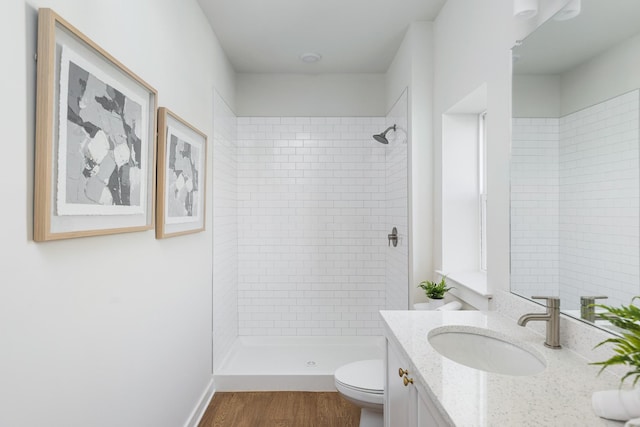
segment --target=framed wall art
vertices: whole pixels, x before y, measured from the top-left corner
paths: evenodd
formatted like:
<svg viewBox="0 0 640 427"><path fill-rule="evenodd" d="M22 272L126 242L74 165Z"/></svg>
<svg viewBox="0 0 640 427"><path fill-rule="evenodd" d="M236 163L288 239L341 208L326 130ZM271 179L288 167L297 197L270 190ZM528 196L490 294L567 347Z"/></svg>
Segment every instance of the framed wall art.
<svg viewBox="0 0 640 427"><path fill-rule="evenodd" d="M205 197L207 136L166 108L160 107L158 113L158 170L157 175L158 185L156 219L156 235L158 239L199 232L205 230Z"/></svg>
<svg viewBox="0 0 640 427"><path fill-rule="evenodd" d="M35 178L34 199L34 241L43 241L146 230L154 228L156 106L158 92L50 9L39 9L37 72Z"/></svg>

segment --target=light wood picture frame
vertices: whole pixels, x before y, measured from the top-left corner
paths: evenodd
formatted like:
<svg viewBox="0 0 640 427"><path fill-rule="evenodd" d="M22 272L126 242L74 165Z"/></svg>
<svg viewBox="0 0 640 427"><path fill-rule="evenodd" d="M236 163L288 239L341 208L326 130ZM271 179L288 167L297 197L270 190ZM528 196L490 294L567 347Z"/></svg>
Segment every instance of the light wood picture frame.
<svg viewBox="0 0 640 427"><path fill-rule="evenodd" d="M166 238L205 231L206 196L207 136L184 120L163 106L158 109L158 153L157 176L158 186L156 216L156 239Z"/></svg>
<svg viewBox="0 0 640 427"><path fill-rule="evenodd" d="M37 81L34 197L34 239L38 242L154 229L155 166L157 91L51 9L40 8L38 18Z"/></svg>

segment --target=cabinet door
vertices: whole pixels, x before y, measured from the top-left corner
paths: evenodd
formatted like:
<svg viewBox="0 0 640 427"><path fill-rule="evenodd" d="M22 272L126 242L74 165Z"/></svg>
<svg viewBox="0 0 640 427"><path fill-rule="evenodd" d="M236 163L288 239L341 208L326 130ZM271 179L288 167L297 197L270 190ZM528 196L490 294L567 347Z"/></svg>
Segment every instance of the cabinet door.
<svg viewBox="0 0 640 427"><path fill-rule="evenodd" d="M421 393L417 393L417 426L422 427L450 427L450 424L445 421L435 407L431 399Z"/></svg>
<svg viewBox="0 0 640 427"><path fill-rule="evenodd" d="M409 368L408 363L401 357L399 352L391 345L387 341L387 360L385 384L386 388L384 413L385 415L385 427L413 426L417 426L417 395L415 387L411 384L404 385L403 376L399 375L399 369L408 370ZM411 371L406 376L412 378Z"/></svg>

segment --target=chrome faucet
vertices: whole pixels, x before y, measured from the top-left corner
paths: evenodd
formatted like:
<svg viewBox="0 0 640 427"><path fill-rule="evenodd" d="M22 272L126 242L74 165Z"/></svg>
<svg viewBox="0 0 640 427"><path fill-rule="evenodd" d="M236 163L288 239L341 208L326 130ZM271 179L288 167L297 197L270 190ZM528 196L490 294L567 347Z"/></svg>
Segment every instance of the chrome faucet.
<svg viewBox="0 0 640 427"><path fill-rule="evenodd" d="M594 304L596 299L607 299L607 296L580 296L581 304L581 318L590 322L594 323L597 317Z"/></svg>
<svg viewBox="0 0 640 427"><path fill-rule="evenodd" d="M560 324L559 318L560 308L560 299L557 297L547 297L533 296L532 299L543 299L547 301L546 305L547 309L546 313L532 313L526 314L520 317L517 324L524 327L529 321L534 320L546 321L546 339L544 343L545 346L553 349L557 349L561 348L560 341L560 332L559 328Z"/></svg>

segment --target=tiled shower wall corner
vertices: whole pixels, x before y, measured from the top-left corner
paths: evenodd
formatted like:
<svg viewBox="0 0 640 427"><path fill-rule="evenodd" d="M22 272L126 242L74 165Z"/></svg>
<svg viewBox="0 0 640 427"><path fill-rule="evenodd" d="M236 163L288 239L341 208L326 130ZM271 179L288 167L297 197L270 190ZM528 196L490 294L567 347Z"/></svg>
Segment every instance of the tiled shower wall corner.
<svg viewBox="0 0 640 427"><path fill-rule="evenodd" d="M216 93L214 100L214 136L211 142L213 153L213 249L213 289L212 293L213 307L213 367L216 371L238 335L238 314L237 309L238 287L238 250L237 241L238 237L237 204L237 120L235 115L220 96Z"/></svg>
<svg viewBox="0 0 640 427"><path fill-rule="evenodd" d="M559 208L558 153L559 124L557 118L515 118L513 122L511 181L511 290L528 298L534 295L558 295L559 272L558 268L559 250L558 212Z"/></svg>
<svg viewBox="0 0 640 427"><path fill-rule="evenodd" d="M408 143L408 105L407 92L405 91L392 108L386 119L385 129L395 124L397 130L388 132L387 137L390 142L386 149L386 231L390 234L393 227L397 227L399 238L397 247L386 245L386 309L393 310L408 309L409 290L408 265Z"/></svg>
<svg viewBox="0 0 640 427"><path fill-rule="evenodd" d="M640 161L639 138L640 128L639 91L636 90L564 117L560 121L560 219L559 225L560 247L560 291L563 301L571 301L573 305L566 308L578 309L581 295L606 295L610 298L605 303L613 305L628 304L637 291L640 280L640 217L639 213L640 189Z"/></svg>
<svg viewBox="0 0 640 427"><path fill-rule="evenodd" d="M564 308L578 309L581 295L608 295L607 305L629 304L640 280L640 164L639 138L640 134L640 92L636 90L558 119L513 119L512 190L512 289L526 296L543 293L562 296Z"/></svg>
<svg viewBox="0 0 640 427"><path fill-rule="evenodd" d="M374 141L370 135L384 130L385 118L238 117L238 287L239 335L377 335L381 333L378 311L385 308L385 253L387 245L385 146Z"/></svg>

